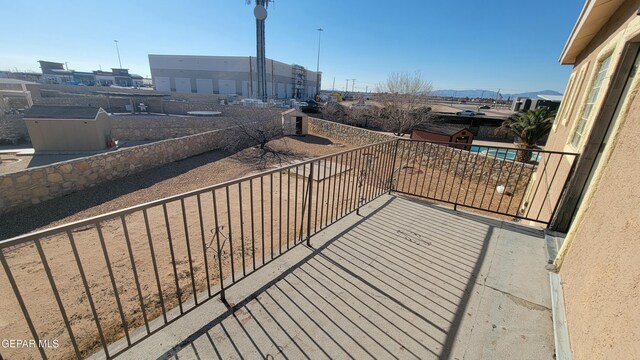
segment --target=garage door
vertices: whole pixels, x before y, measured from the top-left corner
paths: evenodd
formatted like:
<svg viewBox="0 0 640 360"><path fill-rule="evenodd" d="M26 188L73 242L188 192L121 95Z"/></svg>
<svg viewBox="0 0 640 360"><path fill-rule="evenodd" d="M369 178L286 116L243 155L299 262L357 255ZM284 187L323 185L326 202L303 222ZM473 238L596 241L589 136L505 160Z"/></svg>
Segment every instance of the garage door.
<svg viewBox="0 0 640 360"><path fill-rule="evenodd" d="M175 78L176 92L186 93L190 93L192 92L191 83L191 79L189 78Z"/></svg>
<svg viewBox="0 0 640 360"><path fill-rule="evenodd" d="M155 77L153 80L156 91L167 91L167 92L171 91L170 81L169 77Z"/></svg>
<svg viewBox="0 0 640 360"><path fill-rule="evenodd" d="M234 80L219 80L219 94L236 94L236 81Z"/></svg>
<svg viewBox="0 0 640 360"><path fill-rule="evenodd" d="M202 93L213 94L213 80L211 79L196 79L196 87L197 93Z"/></svg>

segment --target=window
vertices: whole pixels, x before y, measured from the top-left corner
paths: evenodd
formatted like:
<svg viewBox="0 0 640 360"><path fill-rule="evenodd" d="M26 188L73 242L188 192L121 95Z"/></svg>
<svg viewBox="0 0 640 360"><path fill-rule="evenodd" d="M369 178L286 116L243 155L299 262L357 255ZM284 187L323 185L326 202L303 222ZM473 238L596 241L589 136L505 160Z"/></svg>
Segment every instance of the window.
<svg viewBox="0 0 640 360"><path fill-rule="evenodd" d="M600 90L608 69L611 59L611 54L608 57L601 61L598 67L596 75L591 88L589 91L584 107L575 127L571 141L571 145L576 149L580 145L582 138L585 132L586 126L599 95Z"/></svg>
<svg viewBox="0 0 640 360"><path fill-rule="evenodd" d="M573 115L573 109L583 84L586 73L587 72L589 63L585 63L582 67L577 74L574 80L573 87L568 91L566 95L566 103L563 107L563 112L561 118L561 122L565 127Z"/></svg>

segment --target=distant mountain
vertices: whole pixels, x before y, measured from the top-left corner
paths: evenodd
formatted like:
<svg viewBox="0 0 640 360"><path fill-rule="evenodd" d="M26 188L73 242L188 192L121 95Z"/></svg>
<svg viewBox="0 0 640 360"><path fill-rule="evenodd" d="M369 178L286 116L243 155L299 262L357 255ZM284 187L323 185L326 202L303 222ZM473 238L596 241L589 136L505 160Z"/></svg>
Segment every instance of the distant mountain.
<svg viewBox="0 0 640 360"><path fill-rule="evenodd" d="M436 96L448 97L467 98L465 97L474 98L478 98L482 97L487 98L496 98L496 91L477 89L475 90L436 90L431 92L431 95ZM539 95L562 95L562 93L552 90L541 90L543 91L528 92L512 94L501 93L503 99L521 97L535 98Z"/></svg>

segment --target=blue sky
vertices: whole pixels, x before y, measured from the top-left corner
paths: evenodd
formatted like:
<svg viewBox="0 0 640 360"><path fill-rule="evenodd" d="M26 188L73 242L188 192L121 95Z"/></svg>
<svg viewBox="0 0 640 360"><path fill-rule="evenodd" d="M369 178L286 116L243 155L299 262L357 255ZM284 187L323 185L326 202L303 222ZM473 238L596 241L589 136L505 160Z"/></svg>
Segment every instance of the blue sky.
<svg viewBox="0 0 640 360"><path fill-rule="evenodd" d="M297 63L315 71L319 26L324 29L321 42L320 69L323 73L323 89L331 88L335 76L336 89L344 89L346 79L355 79L356 90L372 89L391 72L419 72L438 89L502 89L503 94L548 89L563 91L572 68L558 64L559 55L585 0L539 0L535 2L501 0L413 1L340 1L278 0L270 5L266 26L266 56L287 63ZM255 55L255 24L252 5L247 5L245 0L194 0L172 1L157 0L63 1L34 0L16 1L1 0L4 33L0 54L0 69L39 70L37 60L67 61L70 69L85 71L119 66L113 39L119 40L123 67L144 76L150 75L147 54L226 55ZM9 34L6 29L16 29L15 34Z"/></svg>

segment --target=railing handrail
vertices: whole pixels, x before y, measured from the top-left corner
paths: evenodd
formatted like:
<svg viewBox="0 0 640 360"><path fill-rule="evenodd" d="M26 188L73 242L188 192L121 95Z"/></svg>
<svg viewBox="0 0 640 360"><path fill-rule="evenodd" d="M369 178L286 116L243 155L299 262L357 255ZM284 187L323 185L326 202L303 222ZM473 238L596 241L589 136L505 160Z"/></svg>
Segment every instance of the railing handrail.
<svg viewBox="0 0 640 360"><path fill-rule="evenodd" d="M480 148L500 149L515 150L520 150L518 151L526 150L543 153L554 154L574 155L576 156L580 154L578 153L559 151L548 150L532 148L527 148L529 149L514 147L498 146L490 145L472 144L452 142L447 142L435 141L420 139L411 139L401 138L397 140L406 141L410 141L425 142L434 144L439 145L452 145L469 147L474 146ZM463 149L457 149L460 150L465 150Z"/></svg>
<svg viewBox="0 0 640 360"><path fill-rule="evenodd" d="M160 205L197 195L213 191L239 183L252 180L256 178L285 170L319 161L344 154L352 151L356 151L379 145L397 141L396 138L385 141L353 148L303 161L298 162L234 179L202 188L170 196L122 209L53 227L32 232L4 240L0 240L0 250L9 247L40 238L55 234L65 230L93 224L97 222L108 220Z"/></svg>

